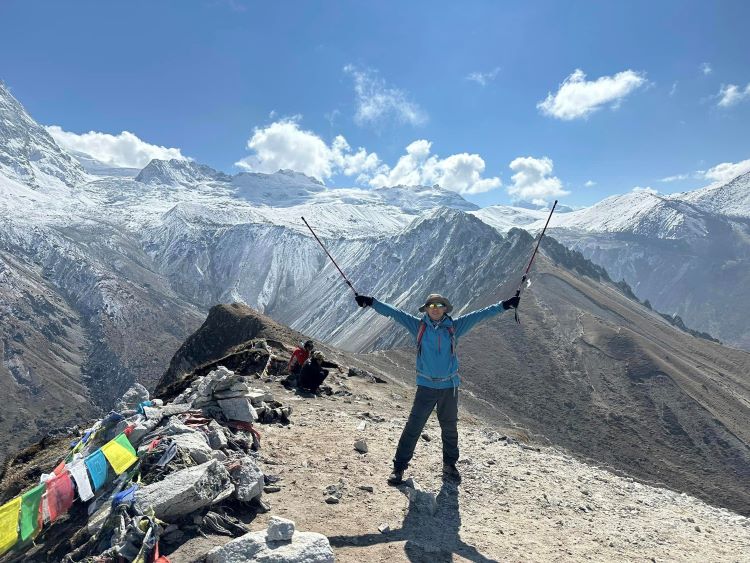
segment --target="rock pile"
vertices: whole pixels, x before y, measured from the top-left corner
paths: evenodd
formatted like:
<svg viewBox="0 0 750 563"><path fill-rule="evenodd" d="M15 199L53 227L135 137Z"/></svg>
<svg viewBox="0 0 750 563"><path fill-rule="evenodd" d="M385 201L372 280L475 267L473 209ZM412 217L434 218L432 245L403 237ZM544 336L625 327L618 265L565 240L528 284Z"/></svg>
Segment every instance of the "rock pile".
<svg viewBox="0 0 750 563"><path fill-rule="evenodd" d="M287 423L292 412L291 406L285 406L278 402L269 391L251 387L252 379L248 376L238 375L222 365L207 375L196 378L191 385L175 398L174 403L179 404L189 403L194 408L201 408L206 415L230 421L271 423L278 422Z"/></svg>
<svg viewBox="0 0 750 563"><path fill-rule="evenodd" d="M58 473L70 484L69 498L60 514L68 513L69 518L48 518L45 512L42 533L16 544L9 561L78 561L85 560L152 561L161 540L162 548L181 544L187 537L206 532L241 536L249 530L223 507L227 503L244 507L243 512L265 512L271 509L262 499L266 479L257 462L261 434L252 426L254 422L289 422L291 409L274 400L270 392L250 386L251 379L220 366L196 378L172 402L150 399L147 389L137 385L127 391L113 412L95 424L73 442L64 460L47 479L56 483ZM294 525L278 519L269 533L274 542L284 542L271 550L277 552L322 554L328 540L294 532ZM79 502L72 502L76 491ZM76 477L75 486L68 475Z"/></svg>

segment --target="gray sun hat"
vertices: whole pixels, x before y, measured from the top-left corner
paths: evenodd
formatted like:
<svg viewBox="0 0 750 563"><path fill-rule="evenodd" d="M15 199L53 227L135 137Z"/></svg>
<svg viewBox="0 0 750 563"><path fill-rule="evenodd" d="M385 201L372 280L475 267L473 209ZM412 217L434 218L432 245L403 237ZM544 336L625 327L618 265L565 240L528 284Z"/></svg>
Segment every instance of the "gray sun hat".
<svg viewBox="0 0 750 563"><path fill-rule="evenodd" d="M424 305L419 308L419 312L425 312L427 307L431 303L442 303L446 305L445 313L448 314L452 311L453 307L447 298L437 293L433 293L428 296L426 300Z"/></svg>

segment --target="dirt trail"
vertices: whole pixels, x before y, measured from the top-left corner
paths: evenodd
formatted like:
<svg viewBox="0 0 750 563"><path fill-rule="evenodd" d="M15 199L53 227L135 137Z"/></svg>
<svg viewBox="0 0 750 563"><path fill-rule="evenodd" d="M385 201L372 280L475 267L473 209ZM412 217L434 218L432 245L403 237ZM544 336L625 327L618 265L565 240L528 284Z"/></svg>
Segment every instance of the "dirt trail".
<svg viewBox="0 0 750 563"><path fill-rule="evenodd" d="M441 436L434 414L425 429L431 440L421 439L407 477L413 476L420 487L437 495L434 514L420 500L409 503L406 485L395 489L384 482L415 390L396 383L376 384L357 378L340 377L334 389L352 392L351 396L302 397L273 383L269 387L281 402L294 406L293 425L262 425L261 467L266 474L279 474L281 491L264 495L273 509L249 522L251 530L263 530L272 514L293 519L298 530L320 532L329 537L339 562L546 561L750 561L750 520L724 509L715 508L686 495L648 486L582 463L551 448L532 449L517 442L510 444L478 417L463 411L459 422L462 482L458 487L441 483ZM192 539L169 556L173 563L198 562L209 546L227 542L226 537ZM326 504L328 485L338 485L343 493L338 504ZM362 455L352 447L357 438L366 438L369 451ZM385 523L391 530L382 534L378 528Z"/></svg>

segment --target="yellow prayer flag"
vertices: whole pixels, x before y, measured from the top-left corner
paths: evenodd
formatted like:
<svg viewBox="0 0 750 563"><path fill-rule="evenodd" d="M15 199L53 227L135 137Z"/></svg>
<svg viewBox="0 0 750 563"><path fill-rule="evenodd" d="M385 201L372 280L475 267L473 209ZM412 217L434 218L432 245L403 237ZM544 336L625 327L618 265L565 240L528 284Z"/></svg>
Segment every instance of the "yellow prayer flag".
<svg viewBox="0 0 750 563"><path fill-rule="evenodd" d="M121 434L100 448L102 452L117 475L122 473L138 460L128 438L123 434Z"/></svg>
<svg viewBox="0 0 750 563"><path fill-rule="evenodd" d="M19 516L21 505L21 497L19 496L0 507L0 555L4 554L15 545L18 539L18 528Z"/></svg>

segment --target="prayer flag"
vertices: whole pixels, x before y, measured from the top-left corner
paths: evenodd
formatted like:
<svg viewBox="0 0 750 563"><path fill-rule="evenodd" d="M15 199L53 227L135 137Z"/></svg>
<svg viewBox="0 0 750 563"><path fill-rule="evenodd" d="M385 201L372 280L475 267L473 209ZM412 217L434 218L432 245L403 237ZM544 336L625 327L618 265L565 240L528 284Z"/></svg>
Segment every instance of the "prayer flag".
<svg viewBox="0 0 750 563"><path fill-rule="evenodd" d="M68 465L68 470L75 481L78 494L81 500L85 502L93 498L94 494L91 488L84 460L79 458Z"/></svg>
<svg viewBox="0 0 750 563"><path fill-rule="evenodd" d="M46 492L45 499L50 521L54 521L61 515L67 513L74 501L74 493L73 484L69 472L66 471L50 479L46 483Z"/></svg>
<svg viewBox="0 0 750 563"><path fill-rule="evenodd" d="M90 455L85 460L85 464L89 472L95 490L99 490L107 481L108 467L107 462L100 448Z"/></svg>
<svg viewBox="0 0 750 563"><path fill-rule="evenodd" d="M18 526L19 514L21 506L21 497L17 497L0 507L0 555L2 555L14 546L18 540Z"/></svg>
<svg viewBox="0 0 750 563"><path fill-rule="evenodd" d="M136 453L125 434L120 434L100 449L118 476L122 473L137 461Z"/></svg>
<svg viewBox="0 0 750 563"><path fill-rule="evenodd" d="M39 529L41 524L40 503L46 486L43 482L22 495L21 513L20 520L20 532L22 541L26 541L35 535Z"/></svg>

